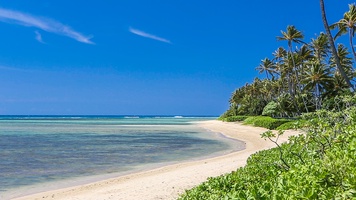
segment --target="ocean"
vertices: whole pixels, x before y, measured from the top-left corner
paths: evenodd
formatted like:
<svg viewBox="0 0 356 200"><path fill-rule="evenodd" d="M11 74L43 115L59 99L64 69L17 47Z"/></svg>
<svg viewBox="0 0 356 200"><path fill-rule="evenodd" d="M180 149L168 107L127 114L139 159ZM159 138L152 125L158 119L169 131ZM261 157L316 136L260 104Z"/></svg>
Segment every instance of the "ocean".
<svg viewBox="0 0 356 200"><path fill-rule="evenodd" d="M67 186L71 186L122 175L134 172L179 162L204 158L243 149L243 144L198 127L194 123L199 121L216 119L213 117L153 116L0 116L0 199L6 199L51 189L56 189Z"/></svg>

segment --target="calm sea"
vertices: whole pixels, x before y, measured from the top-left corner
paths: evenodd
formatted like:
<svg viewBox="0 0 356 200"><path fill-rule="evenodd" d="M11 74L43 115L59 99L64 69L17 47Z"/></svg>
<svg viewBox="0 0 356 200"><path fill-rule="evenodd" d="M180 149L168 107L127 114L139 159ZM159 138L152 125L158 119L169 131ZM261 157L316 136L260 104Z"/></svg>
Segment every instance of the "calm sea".
<svg viewBox="0 0 356 200"><path fill-rule="evenodd" d="M198 127L193 123L198 121L214 119L210 117L166 117L142 116L138 117L112 116L0 116L0 200L50 189L78 184L83 182L104 179L135 171L138 171L184 160L190 160L219 154L244 148L243 144L237 146L236 142Z"/></svg>

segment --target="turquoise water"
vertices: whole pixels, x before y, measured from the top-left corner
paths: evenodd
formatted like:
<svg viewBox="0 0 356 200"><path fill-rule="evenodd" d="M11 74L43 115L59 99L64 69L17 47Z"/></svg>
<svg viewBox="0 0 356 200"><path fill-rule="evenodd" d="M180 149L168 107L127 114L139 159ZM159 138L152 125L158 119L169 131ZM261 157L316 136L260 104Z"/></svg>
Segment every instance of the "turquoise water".
<svg viewBox="0 0 356 200"><path fill-rule="evenodd" d="M204 117L195 118L177 117L148 117L100 116L23 116L2 116L0 120L0 192L4 198L9 191L13 192L20 188L83 177L123 173L139 169L143 170L147 166L157 165L208 156L221 152L235 150L243 146L233 148L231 140L195 126L193 122L212 119ZM22 189L21 194L27 193Z"/></svg>

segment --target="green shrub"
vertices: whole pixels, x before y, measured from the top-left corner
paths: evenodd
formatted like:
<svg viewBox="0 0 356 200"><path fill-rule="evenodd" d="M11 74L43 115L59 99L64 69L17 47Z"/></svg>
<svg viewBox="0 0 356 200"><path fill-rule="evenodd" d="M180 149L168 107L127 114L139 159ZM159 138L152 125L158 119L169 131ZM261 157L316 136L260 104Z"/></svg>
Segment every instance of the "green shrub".
<svg viewBox="0 0 356 200"><path fill-rule="evenodd" d="M270 117L264 116L256 116L254 117L248 117L248 118L244 120L244 124L251 125L259 127L263 127L271 130L275 129L281 125L290 121L291 120L281 119L275 119Z"/></svg>
<svg viewBox="0 0 356 200"><path fill-rule="evenodd" d="M249 117L244 120L244 124L250 125L254 125L254 121L260 116L253 116Z"/></svg>
<svg viewBox="0 0 356 200"><path fill-rule="evenodd" d="M264 108L262 114L264 116L268 116L272 117L277 115L278 113L278 104L276 102L272 101L268 103Z"/></svg>
<svg viewBox="0 0 356 200"><path fill-rule="evenodd" d="M295 129L299 129L304 127L306 122L305 120L292 120L294 121L287 122L277 127L276 130L286 130Z"/></svg>
<svg viewBox="0 0 356 200"><path fill-rule="evenodd" d="M229 116L231 117L220 118L220 120L228 122L230 122L243 121L247 118L249 117L247 116Z"/></svg>
<svg viewBox="0 0 356 200"><path fill-rule="evenodd" d="M287 120L282 120L270 118L265 118L267 119L258 119L254 122L255 124L255 126L262 127L272 130L278 127L282 124L288 122Z"/></svg>

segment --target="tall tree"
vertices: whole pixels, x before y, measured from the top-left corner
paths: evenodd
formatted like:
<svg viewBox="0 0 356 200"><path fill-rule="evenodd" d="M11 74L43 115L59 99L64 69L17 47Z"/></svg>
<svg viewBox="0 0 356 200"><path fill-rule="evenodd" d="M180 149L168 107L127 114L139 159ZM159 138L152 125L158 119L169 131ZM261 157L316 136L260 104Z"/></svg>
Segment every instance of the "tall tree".
<svg viewBox="0 0 356 200"><path fill-rule="evenodd" d="M330 51L330 47L329 45L327 36L323 33L319 33L321 34L315 39L312 39L310 46L313 52L314 56L320 64L321 63L323 62L325 57L327 56Z"/></svg>
<svg viewBox="0 0 356 200"><path fill-rule="evenodd" d="M340 63L345 72L345 73L350 80L351 80L355 77L355 73L353 68L352 65L353 64L352 59L349 55L350 55L350 53L347 48L342 44L338 44L337 49L338 57L340 61ZM331 67L332 67L336 66L335 59L333 56L330 60ZM336 74L340 74L339 71L336 71Z"/></svg>
<svg viewBox="0 0 356 200"><path fill-rule="evenodd" d="M304 36L303 35L299 30L297 30L295 26L291 25L289 26L287 26L287 30L286 32L282 31L281 30L282 36L277 36L277 40L282 41L284 40L288 42L288 49L289 47L288 53L291 54L293 54L293 50L292 45L293 41L295 43L303 43ZM291 55L290 58L292 59L293 69L297 68L296 67L295 61L293 55ZM298 75L296 73L296 78L298 79ZM296 80L298 81L300 80Z"/></svg>
<svg viewBox="0 0 356 200"><path fill-rule="evenodd" d="M301 48L296 50L297 58L296 65L299 66L299 73L302 74L303 74L304 68L305 63L313 58L312 52L309 46L307 45L302 45Z"/></svg>
<svg viewBox="0 0 356 200"><path fill-rule="evenodd" d="M282 41L287 41L288 43L289 50L288 51L289 55L286 57L291 58L292 64L291 68L294 73L296 79L297 87L301 91L299 82L300 83L297 70L297 66L296 66L294 57L293 52L292 43L303 43L304 36L303 35L299 30L297 30L295 26L291 25L287 26L287 32L281 31L282 35L277 37L277 40ZM292 81L292 77L288 76L289 82L289 88L290 94L294 103L295 107L298 109L297 103L294 97L296 92L295 92L294 88L296 88Z"/></svg>
<svg viewBox="0 0 356 200"><path fill-rule="evenodd" d="M353 39L355 35L356 25L356 8L355 4L350 4L349 7L349 11L345 12L345 13L342 19L330 26L333 30L333 28L338 28L339 30L335 37L341 36L343 34L348 33L350 46L352 50L354 59L355 59L356 62L356 54L355 49L353 43Z"/></svg>
<svg viewBox="0 0 356 200"><path fill-rule="evenodd" d="M330 48L331 46L332 53L334 57L337 68L351 90L354 92L355 90L344 70L342 66L341 65L336 48L334 42L334 40L331 33L327 19L325 9L324 0L319 0L323 24L326 31L326 33L328 37Z"/></svg>
<svg viewBox="0 0 356 200"><path fill-rule="evenodd" d="M270 74L272 77L272 79L274 79L275 67L275 65L270 59L266 58L262 60L261 59L261 64L255 69L259 71L259 73L264 73L265 71L267 79L271 79L269 77Z"/></svg>
<svg viewBox="0 0 356 200"><path fill-rule="evenodd" d="M287 25L287 30L286 32L282 31L281 30L282 36L277 36L277 40L283 41L284 40L288 42L289 51L292 51L292 44L293 42L298 43L303 43L304 36L303 35L299 30L297 30L295 26L291 25L289 25L288 27Z"/></svg>
<svg viewBox="0 0 356 200"><path fill-rule="evenodd" d="M325 88L332 84L333 79L331 76L330 71L325 65L318 62L311 62L309 65L308 70L305 71L305 76L303 80L305 84L306 84L304 89L308 90L309 89L314 89L315 103L316 109L320 109L322 101L321 96Z"/></svg>
<svg viewBox="0 0 356 200"><path fill-rule="evenodd" d="M283 70L284 66L283 68L284 62L284 58L286 57L287 53L287 52L283 47L279 47L278 49L274 51L273 56L274 56L273 61L275 61L275 66L276 74L278 74L282 80L286 76Z"/></svg>

